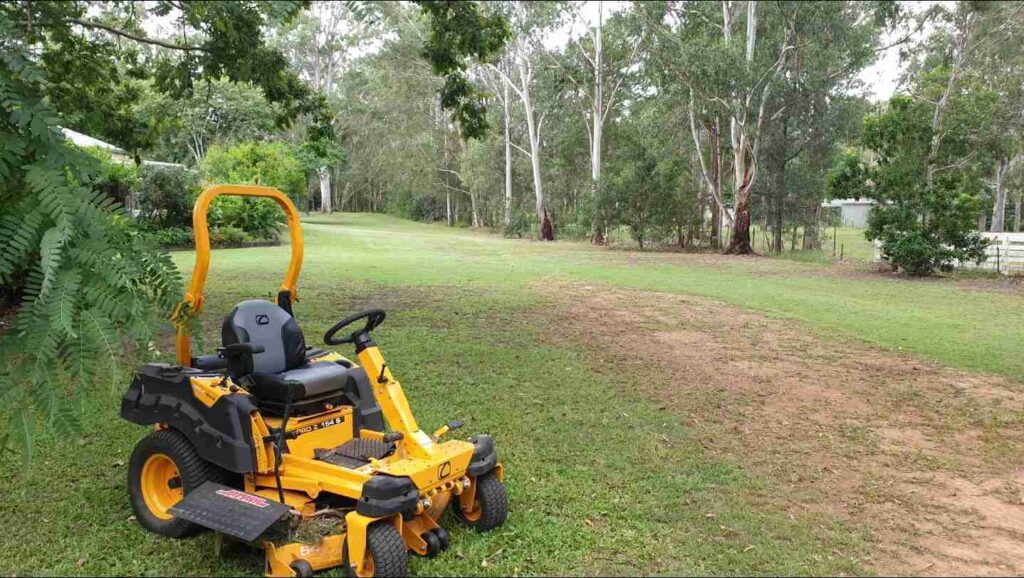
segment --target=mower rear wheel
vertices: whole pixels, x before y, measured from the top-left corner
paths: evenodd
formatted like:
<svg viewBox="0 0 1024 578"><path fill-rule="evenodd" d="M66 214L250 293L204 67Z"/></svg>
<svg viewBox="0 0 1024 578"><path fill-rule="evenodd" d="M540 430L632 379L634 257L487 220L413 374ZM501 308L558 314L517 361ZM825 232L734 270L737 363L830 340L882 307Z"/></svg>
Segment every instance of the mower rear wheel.
<svg viewBox="0 0 1024 578"><path fill-rule="evenodd" d="M393 524L387 521L381 521L371 524L367 529L366 541L367 549L366 558L364 562L365 572L357 574L352 567L349 555L347 538L344 542L342 554L344 573L350 577L362 576L371 577L403 577L408 575L408 562L409 558L406 545L400 534Z"/></svg>
<svg viewBox="0 0 1024 578"><path fill-rule="evenodd" d="M181 538L202 532L204 528L187 521L175 518L168 510L190 492L208 480L223 484L229 479L226 471L202 459L189 440L181 432L171 429L163 429L151 433L137 444L130 458L128 472L128 485L131 505L138 521L145 529L168 537Z"/></svg>
<svg viewBox="0 0 1024 578"><path fill-rule="evenodd" d="M476 478L476 485L475 498L471 508L465 510L460 502L453 509L455 515L465 523L479 532L485 532L495 529L503 524L508 514L508 500L506 491L502 483L493 471Z"/></svg>

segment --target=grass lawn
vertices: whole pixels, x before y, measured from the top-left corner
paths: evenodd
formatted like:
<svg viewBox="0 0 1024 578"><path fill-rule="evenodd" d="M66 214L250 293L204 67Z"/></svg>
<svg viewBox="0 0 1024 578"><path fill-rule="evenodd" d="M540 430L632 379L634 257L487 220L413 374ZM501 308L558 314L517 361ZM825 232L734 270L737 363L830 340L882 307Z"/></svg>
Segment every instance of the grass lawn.
<svg viewBox="0 0 1024 578"><path fill-rule="evenodd" d="M992 371L1018 379L1024 376L1024 313L1018 292L932 280L908 281L864 274L837 274L829 265L792 261L595 250L584 244L512 241L486 234L408 222L382 216L347 214L306 219L306 256L296 314L310 344L320 345L323 330L355 310L378 304L389 311L388 321L375 333L389 363L405 387L420 424L428 431L453 417L467 420L466 433L489 432L496 436L506 471L513 511L505 528L481 537L446 522L453 531L453 549L434 560L414 559L411 570L418 574L830 574L863 572L859 559L870 543L866 528L839 526L825 517L788 514L753 497L766 481L749 476L738 464L711 459L679 418L633 393L636 380L652 378L603 363L600 351L545 343L547 302L534 288L545 281L568 280L705 296L800 322L810 331L852 337L966 369ZM119 397L127 383L119 382L93 392L87 403L86 435L81 439L57 439L52 433L39 436L34 469L21 476L15 463L5 460L0 486L6 497L0 520L9 529L0 540L2 575L47 574L259 574L262 556L241 548L215 557L212 536L176 542L147 534L131 519L124 483L127 457L144 430L118 419ZM273 295L288 260L288 247L218 250L213 257L204 320L205 350L216 346L221 316L240 299ZM187 273L194 255L182 251L174 258Z"/></svg>

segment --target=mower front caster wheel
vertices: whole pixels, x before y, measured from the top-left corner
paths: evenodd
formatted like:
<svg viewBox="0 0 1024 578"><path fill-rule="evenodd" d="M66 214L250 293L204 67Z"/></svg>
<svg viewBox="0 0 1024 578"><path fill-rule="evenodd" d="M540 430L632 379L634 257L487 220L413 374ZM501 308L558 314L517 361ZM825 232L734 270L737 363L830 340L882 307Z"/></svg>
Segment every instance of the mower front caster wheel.
<svg viewBox="0 0 1024 578"><path fill-rule="evenodd" d="M343 568L346 576L354 577L358 576L375 577L403 577L408 575L408 552L404 541L398 531L392 523L385 521L381 521L371 524L367 529L366 542L367 550L363 565L364 571L357 573L353 567L349 557L348 540L344 541L342 552Z"/></svg>
<svg viewBox="0 0 1024 578"><path fill-rule="evenodd" d="M314 569L308 561L299 559L294 562L289 566L297 578L312 578L314 575Z"/></svg>
<svg viewBox="0 0 1024 578"><path fill-rule="evenodd" d="M508 501L506 491L502 483L493 471L476 478L476 486L474 500L468 507L462 501L453 508L455 515L478 532L486 532L494 529L502 525L507 517L508 509Z"/></svg>
<svg viewBox="0 0 1024 578"><path fill-rule="evenodd" d="M155 533L174 538L181 538L202 532L205 528L182 519L175 518L168 510L187 494L208 481L227 483L228 473L221 468L201 458L191 442L179 431L172 429L162 429L151 433L137 444L129 460L128 475L128 485L131 505L138 521L144 528Z"/></svg>
<svg viewBox="0 0 1024 578"><path fill-rule="evenodd" d="M434 558L440 553L442 548L439 537L432 531L428 531L421 536L427 545L426 550L426 557L430 558Z"/></svg>

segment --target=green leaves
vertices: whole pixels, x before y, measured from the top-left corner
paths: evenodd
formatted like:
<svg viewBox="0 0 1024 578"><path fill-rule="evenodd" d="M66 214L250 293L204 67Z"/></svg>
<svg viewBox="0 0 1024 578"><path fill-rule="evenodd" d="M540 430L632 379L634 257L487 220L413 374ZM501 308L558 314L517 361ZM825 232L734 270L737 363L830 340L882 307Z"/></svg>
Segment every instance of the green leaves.
<svg viewBox="0 0 1024 578"><path fill-rule="evenodd" d="M133 232L118 204L95 185L98 163L90 155L67 144L60 131L58 115L42 97L42 76L26 48L9 43L0 47L0 131L3 135L0 153L0 281L13 293L17 307L11 327L0 338L0 421L0 450L13 446L28 464L33 454L33 436L37 418L66 432L80 428L78 409L82 394L92 388L98 369L109 366L111 387L120 386L119 363L132 343L146 343L152 338L152 320L168 316L176 296L180 294L180 277L169 259Z"/></svg>
<svg viewBox="0 0 1024 578"><path fill-rule="evenodd" d="M432 66L434 73L444 77L444 85L441 91L442 106L451 112L466 139L482 138L486 133L488 126L483 95L468 79L465 72L470 58L486 63L499 54L510 36L509 24L501 14L484 15L476 2L453 2L418 0L417 4L430 19L430 33L422 49L422 55Z"/></svg>

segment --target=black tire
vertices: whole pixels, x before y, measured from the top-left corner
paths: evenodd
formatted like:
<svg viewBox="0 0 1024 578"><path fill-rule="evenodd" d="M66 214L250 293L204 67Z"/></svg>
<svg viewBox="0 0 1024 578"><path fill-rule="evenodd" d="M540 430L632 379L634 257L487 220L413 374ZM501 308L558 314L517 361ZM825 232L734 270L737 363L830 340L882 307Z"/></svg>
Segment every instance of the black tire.
<svg viewBox="0 0 1024 578"><path fill-rule="evenodd" d="M314 569L308 561L299 559L292 563L290 567L295 573L298 578L312 578L314 575Z"/></svg>
<svg viewBox="0 0 1024 578"><path fill-rule="evenodd" d="M440 542L441 551L448 551L450 544L450 536L448 532L444 528L438 527L433 530L433 533L436 535Z"/></svg>
<svg viewBox="0 0 1024 578"><path fill-rule="evenodd" d="M427 545L427 551L425 556L428 558L434 558L441 552L441 543L439 537L431 531L429 531L421 535Z"/></svg>
<svg viewBox="0 0 1024 578"><path fill-rule="evenodd" d="M404 577L408 575L408 566L409 558L405 543L395 526L387 521L372 523L367 529L367 548L373 560L374 566L373 577ZM356 576L352 568L349 558L347 539L343 543L343 569L346 575L352 577Z"/></svg>
<svg viewBox="0 0 1024 578"><path fill-rule="evenodd" d="M152 532L172 538L180 538L194 535L206 530L203 527L184 520L172 517L165 519L154 513L147 504L141 486L142 471L144 465L150 457L159 454L171 459L178 472L179 483L184 495L208 481L226 483L229 479L229 474L221 468L201 458L191 443L181 432L171 429L164 429L153 432L138 442L130 458L128 472L128 484L131 506L140 525Z"/></svg>
<svg viewBox="0 0 1024 578"><path fill-rule="evenodd" d="M459 519L479 532L487 532L501 526L505 522L508 512L508 500L506 490L493 471L476 478L476 488L475 501L480 511L474 516L469 516L461 509L461 504L457 504L452 510Z"/></svg>

